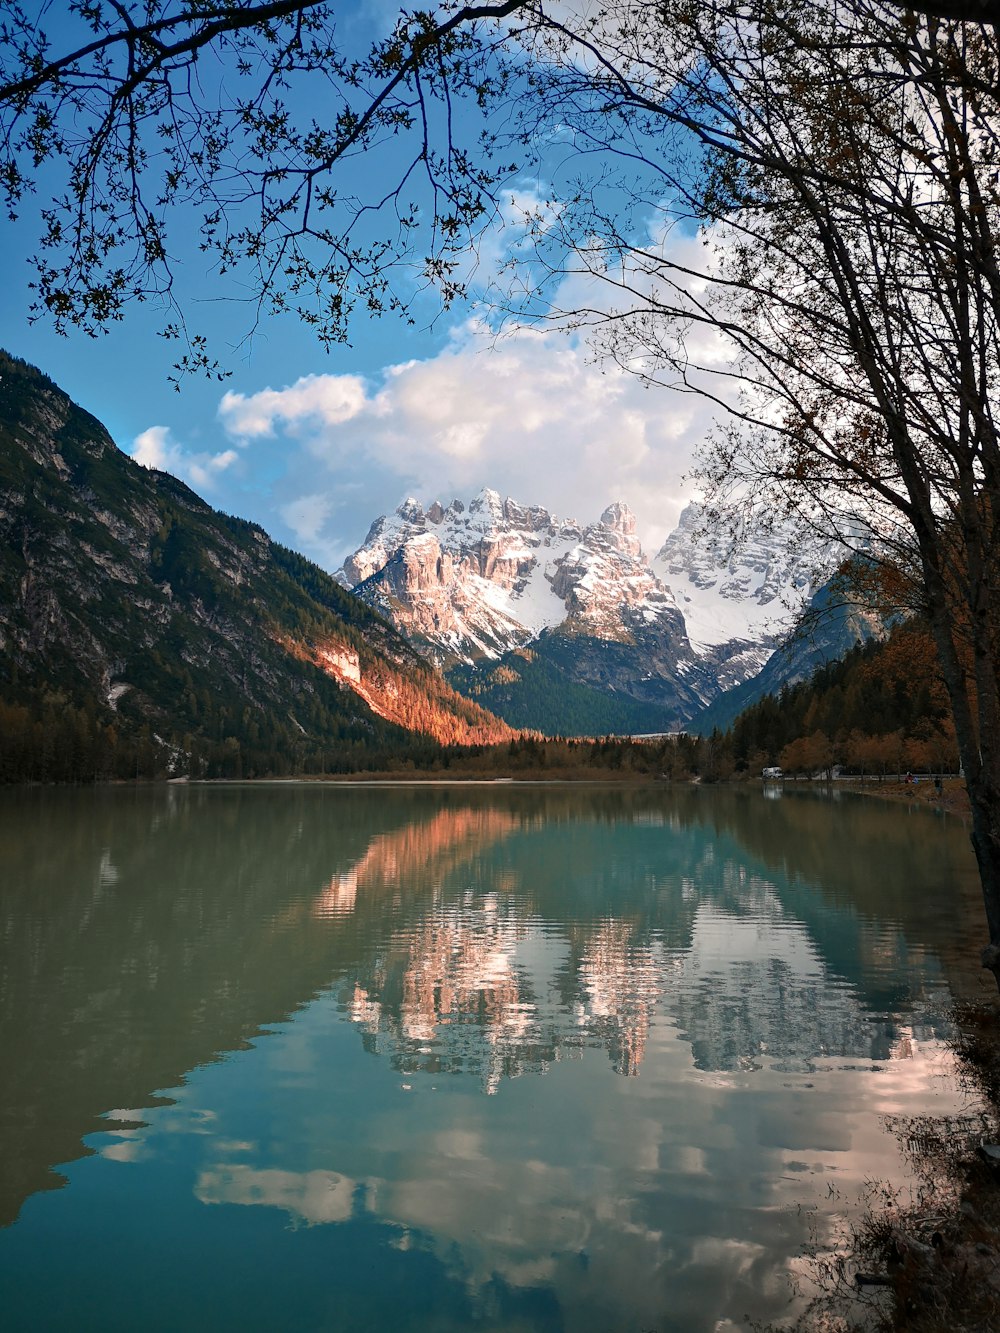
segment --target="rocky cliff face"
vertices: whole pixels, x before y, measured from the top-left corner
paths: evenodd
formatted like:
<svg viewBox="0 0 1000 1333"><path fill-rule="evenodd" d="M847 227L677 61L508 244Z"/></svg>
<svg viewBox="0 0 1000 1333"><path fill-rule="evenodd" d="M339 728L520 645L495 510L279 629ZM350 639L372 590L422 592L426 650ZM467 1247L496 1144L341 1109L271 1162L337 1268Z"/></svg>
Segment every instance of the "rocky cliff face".
<svg viewBox="0 0 1000 1333"><path fill-rule="evenodd" d="M524 650L595 694L593 730L601 730L599 695L639 703L647 730L683 725L716 696L758 674L823 575L835 565L838 553L820 543L792 543L784 530L744 543L736 554L706 528L705 515L693 504L684 511L679 525L652 562L642 551L633 514L623 502L610 505L597 522L585 527L484 490L466 506L459 500L425 509L413 498L373 524L363 545L346 561L337 578L385 615L429 657L450 670L460 687L474 693L502 686L502 699L490 692L491 706L506 707L517 692L509 675L524 680ZM505 715L547 730L544 710L527 715L508 708Z"/></svg>
<svg viewBox="0 0 1000 1333"><path fill-rule="evenodd" d="M539 506L526 507L487 488L467 505L456 499L446 509L436 502L426 510L410 498L392 515L376 520L361 548L348 559L336 577L370 605L381 609L412 639L421 641L427 654L442 662L474 662L528 643L545 630L560 627L612 641L630 642L638 624L662 620L665 632L684 634L674 599L650 569L637 537L634 516L624 503L609 505L598 522L584 528L574 520L561 520Z"/></svg>
<svg viewBox="0 0 1000 1333"><path fill-rule="evenodd" d="M705 700L706 704L756 678L791 631L803 611L843 558L845 549L823 537L803 533L788 523L774 525L765 533L748 534L737 545L723 533L713 530L705 510L690 503L682 513L677 527L654 558L652 568L675 596L695 653L716 684ZM828 656L840 654L848 648L839 632L830 639ZM817 643L815 663L824 660L824 646Z"/></svg>
<svg viewBox="0 0 1000 1333"><path fill-rule="evenodd" d="M582 536L576 524L562 524L541 508L525 508L488 490L480 493L467 506L457 499L445 509L437 502L426 511L413 499L405 501L393 515L380 518L372 526L363 546L348 559L337 577L367 603L385 612L396 625L439 663L494 657L533 638L542 629L566 615L546 576Z"/></svg>
<svg viewBox="0 0 1000 1333"><path fill-rule="evenodd" d="M653 572L673 590L695 650L704 653L724 647L775 645L816 590L827 580L841 557L843 550L820 536L805 536L789 523L775 525L766 533L749 534L736 547L730 538L713 529L703 508L690 503L682 513L678 525L652 561Z"/></svg>

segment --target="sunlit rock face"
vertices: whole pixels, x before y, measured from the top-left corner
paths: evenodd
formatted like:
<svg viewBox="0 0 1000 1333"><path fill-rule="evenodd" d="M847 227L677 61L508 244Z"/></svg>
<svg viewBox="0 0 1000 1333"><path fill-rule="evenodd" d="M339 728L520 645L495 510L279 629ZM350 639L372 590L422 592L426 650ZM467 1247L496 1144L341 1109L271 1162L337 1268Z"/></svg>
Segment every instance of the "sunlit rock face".
<svg viewBox="0 0 1000 1333"><path fill-rule="evenodd" d="M551 574L552 589L565 607L567 619L575 628L599 638L630 642L638 625L661 622L661 631L680 641L686 637L673 597L651 572L637 537L635 517L625 504L615 503L606 509L598 522L585 529L579 542L558 561Z"/></svg>
<svg viewBox="0 0 1000 1333"><path fill-rule="evenodd" d="M562 522L540 507L525 507L486 488L467 505L457 498L446 509L437 501L426 510L410 498L392 514L374 522L363 545L346 562L337 576L363 599L383 611L438 662L495 657L534 638L544 628L560 623L566 616L565 598L553 590L552 579L561 562L583 536L578 524Z"/></svg>
<svg viewBox="0 0 1000 1333"><path fill-rule="evenodd" d="M722 535L708 532L704 510L688 505L675 532L652 561L642 550L634 513L620 500L608 506L597 521L586 526L484 489L470 501L423 506L412 498L373 524L365 541L338 572L339 580L384 614L439 666L467 664L480 667L529 647L543 653L574 681L592 689L663 708L674 724L682 724L724 691L757 675L820 581L827 577L843 553L819 539L807 543L782 526L744 542L736 553Z"/></svg>

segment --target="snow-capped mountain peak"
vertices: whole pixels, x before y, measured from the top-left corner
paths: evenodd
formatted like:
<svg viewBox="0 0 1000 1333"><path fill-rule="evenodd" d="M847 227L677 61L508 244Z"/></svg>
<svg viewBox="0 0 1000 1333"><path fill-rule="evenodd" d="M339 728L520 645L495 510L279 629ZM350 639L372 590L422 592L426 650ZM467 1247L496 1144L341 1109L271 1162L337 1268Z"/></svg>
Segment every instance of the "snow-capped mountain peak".
<svg viewBox="0 0 1000 1333"><path fill-rule="evenodd" d="M618 500L586 527L484 488L468 502L434 500L426 509L412 496L373 524L365 541L337 574L343 583L384 613L439 665L475 664L530 645L557 654L562 668L592 688L627 694L668 707L680 722L724 690L758 673L797 611L840 558L831 548L802 542L783 528L755 536L735 547L710 527L708 515L696 505L686 507L677 528L651 563L643 553L633 512Z"/></svg>
<svg viewBox="0 0 1000 1333"><path fill-rule="evenodd" d="M437 499L426 510L412 497L373 524L363 545L346 560L337 577L386 613L402 628L422 640L436 659L473 661L498 655L531 640L544 630L575 621L589 633L612 640L628 638L635 616L648 621L677 608L649 569L636 534L636 519L623 502L612 503L595 523L583 528L574 520L561 520L540 506L525 506L486 487L466 504L456 498L446 507Z"/></svg>
<svg viewBox="0 0 1000 1333"><path fill-rule="evenodd" d="M739 544L726 534L711 529L705 510L693 502L683 509L678 525L653 560L652 569L672 591L683 614L690 639L697 650L704 652L740 641L753 641L772 646L790 629L800 611L819 586L829 578L844 552L821 536L806 538L791 522L772 524L766 532L744 534Z"/></svg>
<svg viewBox="0 0 1000 1333"><path fill-rule="evenodd" d="M621 549L638 558L642 558L642 551L637 535L637 525L635 517L628 505L620 501L616 501L607 507L602 514L599 521L600 526L616 534L620 541Z"/></svg>

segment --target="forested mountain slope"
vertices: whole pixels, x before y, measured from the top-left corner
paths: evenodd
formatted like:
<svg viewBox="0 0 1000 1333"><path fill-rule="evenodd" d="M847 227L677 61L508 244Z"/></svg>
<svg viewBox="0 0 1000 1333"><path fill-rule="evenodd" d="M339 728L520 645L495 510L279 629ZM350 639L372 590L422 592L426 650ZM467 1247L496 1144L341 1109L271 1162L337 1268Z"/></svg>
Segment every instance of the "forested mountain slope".
<svg viewBox="0 0 1000 1333"><path fill-rule="evenodd" d="M63 780L172 772L229 776L370 767L419 744L501 741L513 735L508 727L455 693L390 626L310 562L273 542L255 525L218 513L174 477L139 466L117 449L104 427L36 369L0 352L0 780Z"/></svg>
<svg viewBox="0 0 1000 1333"><path fill-rule="evenodd" d="M914 618L896 626L885 643L872 641L849 652L842 660L822 666L811 678L764 697L741 713L723 739L735 768L755 770L765 764L779 764L789 773L813 773L839 763L860 772L958 771L958 758L954 727L932 637L924 621Z"/></svg>

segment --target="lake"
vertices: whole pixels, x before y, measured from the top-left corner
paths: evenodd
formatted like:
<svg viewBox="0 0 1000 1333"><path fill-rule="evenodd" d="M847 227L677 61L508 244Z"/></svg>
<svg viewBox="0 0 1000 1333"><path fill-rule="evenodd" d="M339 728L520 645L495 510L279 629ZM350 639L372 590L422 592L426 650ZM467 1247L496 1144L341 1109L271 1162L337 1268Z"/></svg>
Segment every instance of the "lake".
<svg viewBox="0 0 1000 1333"><path fill-rule="evenodd" d="M860 797L749 788L263 785L0 792L0 951L0 1296L4 1330L335 1330L720 1333L795 1313L794 1284L809 1280L803 1246L826 1244L858 1209L867 1179L907 1180L886 1116L962 1109L945 1040L954 996L988 993L976 962L985 927L967 832L958 820Z"/></svg>

